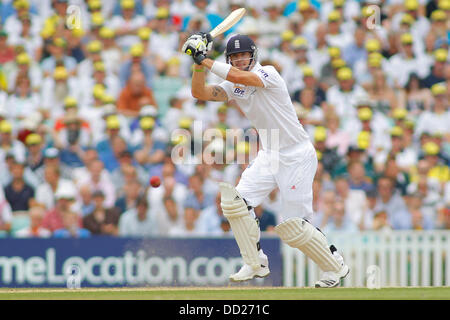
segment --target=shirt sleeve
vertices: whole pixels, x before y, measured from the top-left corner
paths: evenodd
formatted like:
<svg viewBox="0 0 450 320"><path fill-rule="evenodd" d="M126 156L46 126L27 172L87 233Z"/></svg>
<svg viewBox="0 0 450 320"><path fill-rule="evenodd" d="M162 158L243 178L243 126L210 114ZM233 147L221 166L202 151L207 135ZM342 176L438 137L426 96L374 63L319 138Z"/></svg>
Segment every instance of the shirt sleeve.
<svg viewBox="0 0 450 320"><path fill-rule="evenodd" d="M265 88L272 88L279 87L283 82L283 80L279 74L273 66L259 66L253 70L251 71L253 72L261 79L263 83Z"/></svg>
<svg viewBox="0 0 450 320"><path fill-rule="evenodd" d="M224 81L218 84L218 85L224 89L227 95L229 101L232 96L232 83L228 81Z"/></svg>

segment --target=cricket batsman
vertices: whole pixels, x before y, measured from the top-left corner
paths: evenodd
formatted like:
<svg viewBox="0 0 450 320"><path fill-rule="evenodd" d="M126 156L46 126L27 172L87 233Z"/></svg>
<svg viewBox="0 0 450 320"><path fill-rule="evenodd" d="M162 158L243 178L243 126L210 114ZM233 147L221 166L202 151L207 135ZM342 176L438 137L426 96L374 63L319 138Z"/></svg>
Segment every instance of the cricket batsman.
<svg viewBox="0 0 450 320"><path fill-rule="evenodd" d="M268 259L259 244L260 231L253 208L261 204L274 188L279 187L283 209L279 213L279 224L275 227L275 231L282 241L292 247L300 250L317 264L322 272L321 279L314 284L316 288L336 287L350 270L333 245L329 246L325 235L310 223L313 214L312 205L313 195L312 186L317 167L316 151L303 127L298 120L284 80L273 66L261 66L257 59L257 46L247 35L234 35L228 40L226 48L226 63L212 60L205 56L212 46L212 38L202 32L189 37L183 46L182 51L192 56L195 63L193 71L191 92L195 98L207 101L235 101L258 132L261 137L267 137L276 132L278 139L261 139L261 147L256 158L244 171L236 188L228 183L220 183L221 201L224 216L228 219L244 262L242 268L236 273L230 276L230 281L244 281L259 277L266 277L270 273ZM205 68L225 81L217 85L205 85Z"/></svg>

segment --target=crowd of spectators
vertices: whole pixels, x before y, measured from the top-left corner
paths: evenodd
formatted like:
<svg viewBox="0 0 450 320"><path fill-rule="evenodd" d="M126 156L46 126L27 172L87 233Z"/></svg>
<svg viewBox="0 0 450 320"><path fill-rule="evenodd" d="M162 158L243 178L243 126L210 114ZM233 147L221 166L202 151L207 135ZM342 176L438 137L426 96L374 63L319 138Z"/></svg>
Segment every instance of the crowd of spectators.
<svg viewBox="0 0 450 320"><path fill-rule="evenodd" d="M0 9L0 236L23 237L90 237L100 235L135 237L221 236L232 232L220 208L219 180L237 184L241 173L258 152L258 135L242 112L232 101L225 103L194 100L190 92L191 58L179 51L189 34L214 29L234 8L247 7L246 16L230 30L215 39L211 57L223 61L226 41L234 32L248 35L257 43L259 63L274 65L285 80L299 119L317 150L319 164L313 187L314 224L325 231L358 232L362 230L425 230L450 229L450 65L449 60L450 0L163 0L2 0ZM255 211L262 231L272 232L280 205L280 191L276 188ZM161 187L149 187L151 176L161 177ZM208 83L219 83L220 79L208 73ZM236 135L237 139L228 139L229 134Z"/></svg>

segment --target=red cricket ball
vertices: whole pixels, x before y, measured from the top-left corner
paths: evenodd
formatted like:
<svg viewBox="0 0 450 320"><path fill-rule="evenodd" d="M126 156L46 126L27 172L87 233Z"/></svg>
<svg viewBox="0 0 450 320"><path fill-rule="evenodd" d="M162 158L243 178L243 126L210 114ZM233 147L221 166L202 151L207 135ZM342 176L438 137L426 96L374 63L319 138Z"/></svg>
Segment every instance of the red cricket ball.
<svg viewBox="0 0 450 320"><path fill-rule="evenodd" d="M160 178L157 176L152 176L150 179L150 183L152 187L156 188L160 186L161 182Z"/></svg>

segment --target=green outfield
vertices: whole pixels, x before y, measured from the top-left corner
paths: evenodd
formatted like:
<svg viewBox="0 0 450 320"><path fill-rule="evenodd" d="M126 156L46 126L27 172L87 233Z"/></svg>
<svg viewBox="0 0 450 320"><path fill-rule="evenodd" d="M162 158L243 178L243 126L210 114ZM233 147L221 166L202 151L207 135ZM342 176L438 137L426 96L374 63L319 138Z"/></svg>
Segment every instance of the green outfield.
<svg viewBox="0 0 450 320"><path fill-rule="evenodd" d="M258 287L213 287L198 288L185 287L179 288L159 287L155 288L131 288L91 289L10 289L4 288L0 289L0 300L38 299L43 300L52 299L75 300L99 300L103 299L112 300L333 300L337 299L342 300L450 300L450 287L380 288L382 289L348 288L318 289L310 288L280 288Z"/></svg>

